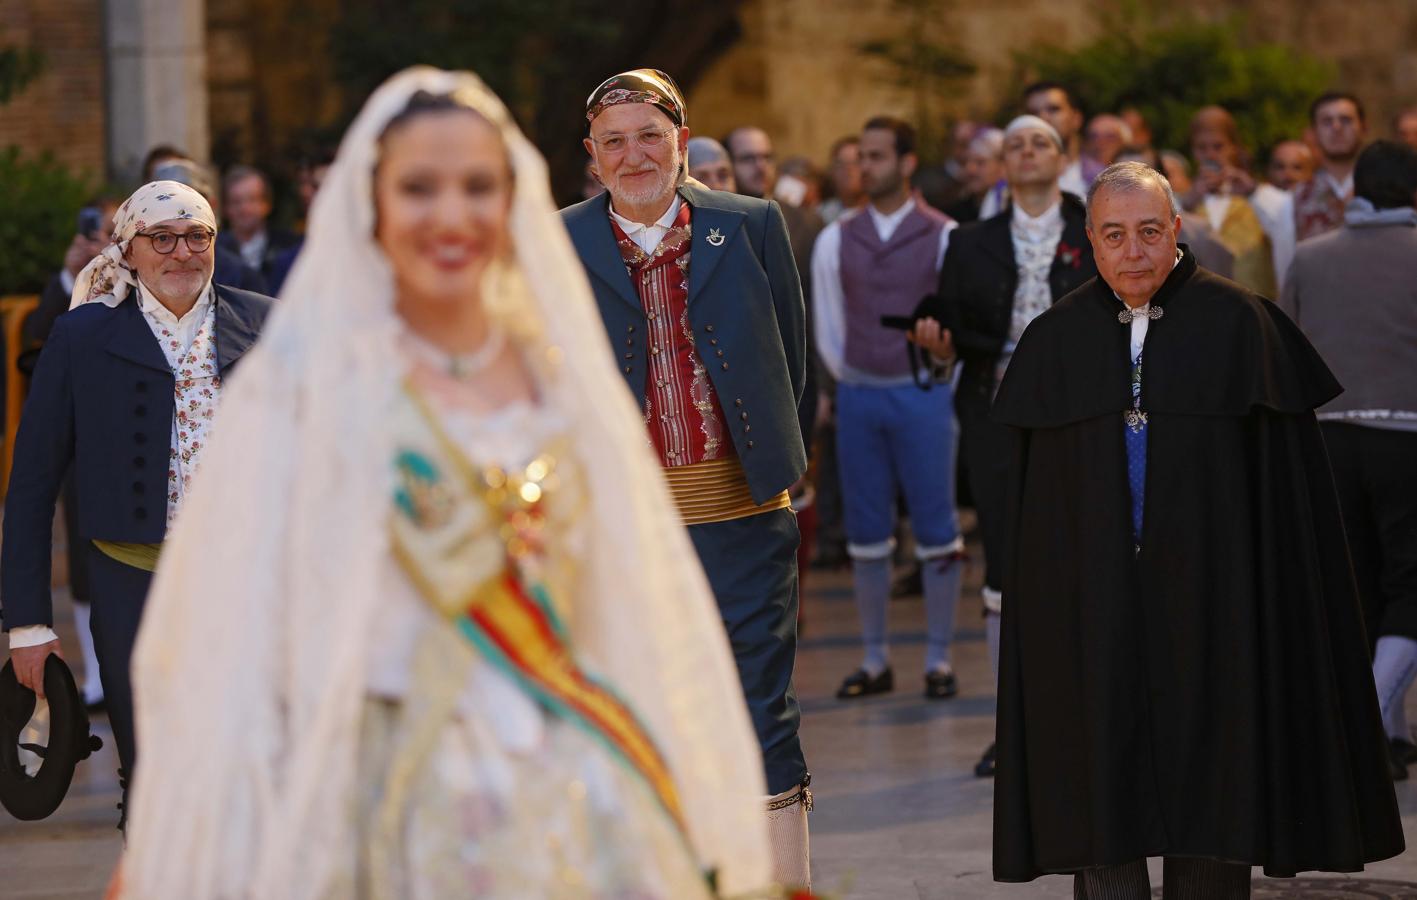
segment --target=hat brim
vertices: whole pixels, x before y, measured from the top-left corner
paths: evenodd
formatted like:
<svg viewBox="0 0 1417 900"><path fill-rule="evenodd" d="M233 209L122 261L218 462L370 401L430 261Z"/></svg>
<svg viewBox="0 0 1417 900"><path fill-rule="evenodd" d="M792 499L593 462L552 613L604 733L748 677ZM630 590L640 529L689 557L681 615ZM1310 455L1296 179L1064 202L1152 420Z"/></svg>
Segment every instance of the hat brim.
<svg viewBox="0 0 1417 900"><path fill-rule="evenodd" d="M49 655L45 667L45 691L50 710L49 742L42 753L43 761L35 775L28 775L19 758L19 737L34 712L37 700L33 692L19 684L10 660L0 669L0 805L18 819L31 821L45 818L58 809L71 783L77 764L101 746L101 740L90 735L87 713L69 668L57 655Z"/></svg>

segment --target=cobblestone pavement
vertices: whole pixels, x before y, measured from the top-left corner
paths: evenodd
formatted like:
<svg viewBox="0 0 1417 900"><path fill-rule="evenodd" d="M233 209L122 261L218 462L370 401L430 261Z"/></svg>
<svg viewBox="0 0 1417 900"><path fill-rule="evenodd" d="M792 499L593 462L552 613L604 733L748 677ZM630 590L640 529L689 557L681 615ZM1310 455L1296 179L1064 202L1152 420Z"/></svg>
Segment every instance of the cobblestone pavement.
<svg viewBox="0 0 1417 900"><path fill-rule="evenodd" d="M847 703L834 700L836 685L859 662L854 611L846 572L808 572L804 628L796 682L804 710L804 739L813 775L817 807L811 818L815 887L828 896L861 900L967 900L984 898L1071 898L1070 878L1045 878L1028 885L995 885L989 877L992 783L972 777L972 766L993 735L993 700L977 592L978 566L971 563L957 617L958 634L954 657L962 688L960 697L942 703L923 700L919 672L923 657L923 611L917 598L892 602L890 623L897 688L894 694ZM51 819L36 823L17 822L0 811L0 899L91 900L100 896L121 846L115 826L116 766L110 745L80 767L64 805ZM1371 867L1359 877L1307 877L1290 881L1256 878L1255 898L1417 898L1417 854L1411 853ZM1417 835L1417 787L1409 781L1397 787L1409 836ZM56 611L67 647L73 647L69 607L60 591ZM99 717L95 729L108 741L107 724ZM1160 885L1159 864L1154 866L1153 883Z"/></svg>

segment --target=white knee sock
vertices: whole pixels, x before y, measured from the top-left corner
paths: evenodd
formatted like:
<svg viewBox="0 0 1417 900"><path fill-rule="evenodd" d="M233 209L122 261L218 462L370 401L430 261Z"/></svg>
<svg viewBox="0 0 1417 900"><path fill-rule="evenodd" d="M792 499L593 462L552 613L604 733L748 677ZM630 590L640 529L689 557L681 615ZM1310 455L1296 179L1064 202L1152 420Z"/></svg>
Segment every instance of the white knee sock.
<svg viewBox="0 0 1417 900"><path fill-rule="evenodd" d="M1381 636L1377 641L1373 669L1384 727L1388 737L1411 741L1405 711L1405 701L1407 693L1417 675L1417 640L1395 635Z"/></svg>
<svg viewBox="0 0 1417 900"><path fill-rule="evenodd" d="M810 792L803 786L795 786L787 791L767 798L768 832L773 882L789 889L810 889L811 884L808 815L810 808Z"/></svg>
<svg viewBox="0 0 1417 900"><path fill-rule="evenodd" d="M83 661L83 676L82 689L83 699L86 704L92 704L103 700L103 689L90 625L91 609L89 603L76 601L73 605L76 631Z"/></svg>
<svg viewBox="0 0 1417 900"><path fill-rule="evenodd" d="M954 632L954 622L963 565L958 556L953 553L922 561L922 578L924 602L927 620L927 646L925 664L925 672L941 671L950 669L950 646Z"/></svg>
<svg viewBox="0 0 1417 900"><path fill-rule="evenodd" d="M886 628L887 607L891 585L891 564L888 556L877 559L854 559L852 564L854 591L860 624L864 651L863 669L873 676L878 675L888 667Z"/></svg>

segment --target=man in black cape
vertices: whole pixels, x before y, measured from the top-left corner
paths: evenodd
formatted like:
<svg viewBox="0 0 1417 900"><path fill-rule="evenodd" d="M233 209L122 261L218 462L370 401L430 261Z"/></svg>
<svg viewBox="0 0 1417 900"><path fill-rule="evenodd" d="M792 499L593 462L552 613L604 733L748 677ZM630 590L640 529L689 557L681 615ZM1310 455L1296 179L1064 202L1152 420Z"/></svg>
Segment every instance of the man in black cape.
<svg viewBox="0 0 1417 900"><path fill-rule="evenodd" d="M1088 194L1088 233L1100 274L1038 317L1024 333L996 398L993 417L1015 431L997 734L999 769L995 793L994 876L999 881L1027 881L1048 873L1076 873L1076 897L1149 898L1146 857L1165 856L1166 897L1248 898L1251 865L1281 877L1308 870L1353 871L1404 849L1353 578L1326 453L1312 410L1342 390L1291 320L1265 299L1204 269L1178 244L1179 207L1166 180L1140 163L1120 163L1101 173Z"/></svg>

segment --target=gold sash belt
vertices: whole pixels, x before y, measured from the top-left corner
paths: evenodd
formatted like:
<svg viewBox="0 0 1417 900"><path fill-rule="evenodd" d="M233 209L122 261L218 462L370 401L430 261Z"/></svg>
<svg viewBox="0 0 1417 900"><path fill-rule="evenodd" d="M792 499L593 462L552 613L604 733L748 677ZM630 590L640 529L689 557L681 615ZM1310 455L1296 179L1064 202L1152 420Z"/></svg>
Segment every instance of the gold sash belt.
<svg viewBox="0 0 1417 900"><path fill-rule="evenodd" d="M116 542L96 539L91 542L95 547L107 556L123 564L149 572L154 572L157 564L162 543Z"/></svg>
<svg viewBox="0 0 1417 900"><path fill-rule="evenodd" d="M736 456L663 469L675 503L686 525L728 521L790 507L789 495L785 490L760 506L754 503L740 460Z"/></svg>

